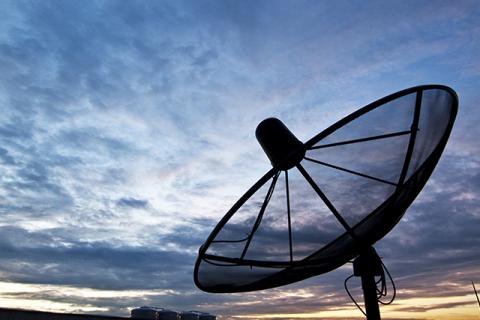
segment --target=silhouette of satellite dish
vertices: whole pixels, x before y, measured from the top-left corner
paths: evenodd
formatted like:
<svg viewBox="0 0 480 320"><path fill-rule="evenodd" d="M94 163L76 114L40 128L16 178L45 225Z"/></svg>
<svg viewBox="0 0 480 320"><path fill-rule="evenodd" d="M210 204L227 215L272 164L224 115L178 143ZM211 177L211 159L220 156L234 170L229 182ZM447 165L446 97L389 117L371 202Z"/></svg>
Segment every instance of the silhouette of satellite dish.
<svg viewBox="0 0 480 320"><path fill-rule="evenodd" d="M451 88L439 85L424 85L397 92L365 106L334 124L304 143L298 140L280 120L272 118L261 121L256 130L256 137L270 160L273 167L239 199L220 221L200 249L194 272L194 281L201 290L219 293L253 291L281 286L331 271L357 257L354 263L354 274L362 277L365 302L369 319L379 319L376 286L374 278L382 273L381 261L372 246L395 226L426 183L438 161L449 137L458 108L458 97Z"/></svg>

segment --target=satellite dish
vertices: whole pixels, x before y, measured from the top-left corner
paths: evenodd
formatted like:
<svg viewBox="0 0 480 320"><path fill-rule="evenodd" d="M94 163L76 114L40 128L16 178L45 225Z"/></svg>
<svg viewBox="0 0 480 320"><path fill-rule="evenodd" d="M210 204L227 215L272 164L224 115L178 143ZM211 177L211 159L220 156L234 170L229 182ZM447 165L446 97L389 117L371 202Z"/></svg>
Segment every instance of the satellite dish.
<svg viewBox="0 0 480 320"><path fill-rule="evenodd" d="M256 129L256 137L272 164L272 168L239 199L220 221L200 249L194 272L195 283L201 290L219 293L253 291L281 286L334 270L357 256L355 274L363 277L362 268L373 279L381 262L372 246L395 226L426 183L438 161L449 137L458 108L458 97L451 88L439 85L425 85L407 89L385 97L354 112L302 144L279 119L270 118L261 122Z"/></svg>

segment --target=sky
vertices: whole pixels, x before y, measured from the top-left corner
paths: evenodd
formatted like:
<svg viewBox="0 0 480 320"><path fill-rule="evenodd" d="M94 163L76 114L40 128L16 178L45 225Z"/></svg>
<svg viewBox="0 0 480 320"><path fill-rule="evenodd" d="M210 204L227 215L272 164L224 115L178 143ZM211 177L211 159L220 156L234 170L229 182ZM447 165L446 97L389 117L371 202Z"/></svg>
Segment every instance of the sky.
<svg viewBox="0 0 480 320"><path fill-rule="evenodd" d="M241 294L207 294L194 287L192 272L198 249L221 217L244 192L271 167L255 138L255 126L266 117L279 117L303 142L344 116L381 97L415 85L435 83L451 86L460 96L459 112L449 143L431 179L399 224L376 246L399 288L394 304L380 307L384 319L477 319L480 313L470 281L480 284L480 158L478 102L480 98L480 1L17 1L0 1L0 307L129 316L130 309L144 304L181 310L204 310L226 318L257 319L360 319L361 315L343 290L343 280L352 272L350 264L332 272L280 288Z"/></svg>

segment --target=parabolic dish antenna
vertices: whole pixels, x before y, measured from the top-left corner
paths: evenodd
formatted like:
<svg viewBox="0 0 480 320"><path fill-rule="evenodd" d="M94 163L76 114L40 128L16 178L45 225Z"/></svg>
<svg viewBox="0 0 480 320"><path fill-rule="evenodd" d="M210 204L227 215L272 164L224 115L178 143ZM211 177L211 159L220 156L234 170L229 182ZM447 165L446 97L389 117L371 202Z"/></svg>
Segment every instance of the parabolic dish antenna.
<svg viewBox="0 0 480 320"><path fill-rule="evenodd" d="M195 265L194 278L196 285L203 291L221 293L260 290L284 285L334 270L357 256L366 256L373 251L374 261L377 256L371 247L393 228L422 189L438 161L449 137L458 108L458 97L451 88L439 85L424 85L397 92L365 106L334 124L304 143L298 140L280 120L272 118L261 121L256 130L256 137L274 166L239 199L220 221L201 248Z"/></svg>

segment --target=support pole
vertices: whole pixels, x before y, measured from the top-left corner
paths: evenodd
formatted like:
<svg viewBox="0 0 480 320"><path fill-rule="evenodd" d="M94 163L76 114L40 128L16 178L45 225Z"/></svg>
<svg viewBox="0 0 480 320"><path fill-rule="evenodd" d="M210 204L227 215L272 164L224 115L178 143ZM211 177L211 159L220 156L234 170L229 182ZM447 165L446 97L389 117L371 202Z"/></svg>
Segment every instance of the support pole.
<svg viewBox="0 0 480 320"><path fill-rule="evenodd" d="M367 317L367 320L380 320L380 314L379 305L377 299L376 285L374 276L368 275L361 277L363 293Z"/></svg>
<svg viewBox="0 0 480 320"><path fill-rule="evenodd" d="M354 276L361 277L367 320L381 320L379 306L377 298L377 286L375 280L375 276L382 276L383 270L380 259L374 248L370 246L370 248L361 253L353 262L354 272Z"/></svg>

